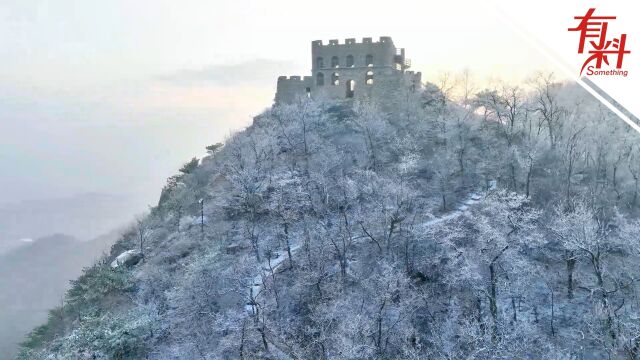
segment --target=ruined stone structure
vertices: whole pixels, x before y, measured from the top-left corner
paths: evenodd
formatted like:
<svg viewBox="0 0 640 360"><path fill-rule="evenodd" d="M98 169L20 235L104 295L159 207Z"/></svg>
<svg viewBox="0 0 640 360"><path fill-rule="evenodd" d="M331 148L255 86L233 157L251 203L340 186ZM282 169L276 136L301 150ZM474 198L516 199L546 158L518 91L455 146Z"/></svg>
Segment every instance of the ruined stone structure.
<svg viewBox="0 0 640 360"><path fill-rule="evenodd" d="M401 91L415 91L421 88L421 73L406 70L410 67L410 60L405 58L405 49L396 47L390 37L380 37L379 41L375 42L370 38L363 38L360 44L354 38L346 39L344 44L340 44L338 40L331 40L325 45L321 40L313 41L311 54L312 62L312 75L303 77L297 76L279 76L277 83L276 103L290 103L301 96L316 98L341 99L365 99L384 100Z"/></svg>

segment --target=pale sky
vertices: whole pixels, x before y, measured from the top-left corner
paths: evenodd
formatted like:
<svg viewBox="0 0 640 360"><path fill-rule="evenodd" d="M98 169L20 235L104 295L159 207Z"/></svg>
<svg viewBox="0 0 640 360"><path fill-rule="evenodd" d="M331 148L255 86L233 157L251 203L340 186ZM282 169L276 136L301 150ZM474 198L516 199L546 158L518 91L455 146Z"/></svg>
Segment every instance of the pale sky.
<svg viewBox="0 0 640 360"><path fill-rule="evenodd" d="M475 1L406 1L399 3L379 3L371 1L261 1L67 0L3 0L0 4L0 197L0 203L32 198L63 196L88 191L136 194L149 202L155 201L166 178L191 157L203 155L205 145L223 140L228 134L249 124L252 117L272 104L277 75L307 75L310 71L310 42L314 40L391 36L398 47L404 47L413 62L412 70L422 71L424 81L434 81L444 71L458 72L468 68L480 86L497 77L511 81L521 81L537 70L551 70L544 56L511 32L491 5Z"/></svg>

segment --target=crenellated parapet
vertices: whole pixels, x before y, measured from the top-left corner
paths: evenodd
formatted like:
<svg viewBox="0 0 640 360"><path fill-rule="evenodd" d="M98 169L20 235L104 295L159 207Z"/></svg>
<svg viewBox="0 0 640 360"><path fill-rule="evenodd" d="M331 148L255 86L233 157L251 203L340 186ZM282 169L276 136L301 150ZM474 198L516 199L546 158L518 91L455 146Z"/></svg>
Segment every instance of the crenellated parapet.
<svg viewBox="0 0 640 360"><path fill-rule="evenodd" d="M325 45L322 40L318 40L312 41L312 48L316 47L327 46L349 45L368 44L366 45L375 44L393 44L392 38L387 36L381 36L378 41L374 42L371 37L364 37L361 42L358 42L356 38L346 38L341 44L339 39L332 39L327 41L329 42Z"/></svg>
<svg viewBox="0 0 640 360"><path fill-rule="evenodd" d="M310 81L312 80L312 76L299 76L295 75L297 76L279 76L277 80L278 80L278 83L288 83L305 82Z"/></svg>

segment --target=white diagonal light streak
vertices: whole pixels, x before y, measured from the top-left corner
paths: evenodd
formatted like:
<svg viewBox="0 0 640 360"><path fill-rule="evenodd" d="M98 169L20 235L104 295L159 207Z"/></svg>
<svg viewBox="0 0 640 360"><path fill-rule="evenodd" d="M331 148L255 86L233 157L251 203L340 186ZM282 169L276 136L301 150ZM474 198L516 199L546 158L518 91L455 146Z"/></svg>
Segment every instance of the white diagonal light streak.
<svg viewBox="0 0 640 360"><path fill-rule="evenodd" d="M561 70L570 78L575 78L575 72L563 61L555 54L540 42L540 41L513 22L507 14L498 7L496 2L496 7L501 14L504 21L517 33L531 45L547 57L557 68ZM640 126L615 106L606 99L594 89L586 83L580 78L575 79L575 81L588 92L597 99L610 110L628 124L633 129L640 134Z"/></svg>

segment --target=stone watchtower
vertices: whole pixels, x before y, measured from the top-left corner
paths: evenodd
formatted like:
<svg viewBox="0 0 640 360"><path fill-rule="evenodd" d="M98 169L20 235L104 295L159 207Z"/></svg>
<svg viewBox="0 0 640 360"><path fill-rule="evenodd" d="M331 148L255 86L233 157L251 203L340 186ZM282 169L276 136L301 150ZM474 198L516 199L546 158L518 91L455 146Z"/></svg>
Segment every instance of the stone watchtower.
<svg viewBox="0 0 640 360"><path fill-rule="evenodd" d="M410 60L405 58L405 49L396 47L390 37L380 37L379 41L373 43L372 38L364 38L360 44L354 38L346 39L344 44L340 44L338 40L330 40L328 44L324 45L321 40L313 41L311 54L312 62L312 75L303 77L297 76L279 76L277 84L276 103L290 103L300 96L335 99L366 98L377 100L385 100L400 90L417 91L421 86L421 72L406 71L410 66Z"/></svg>

